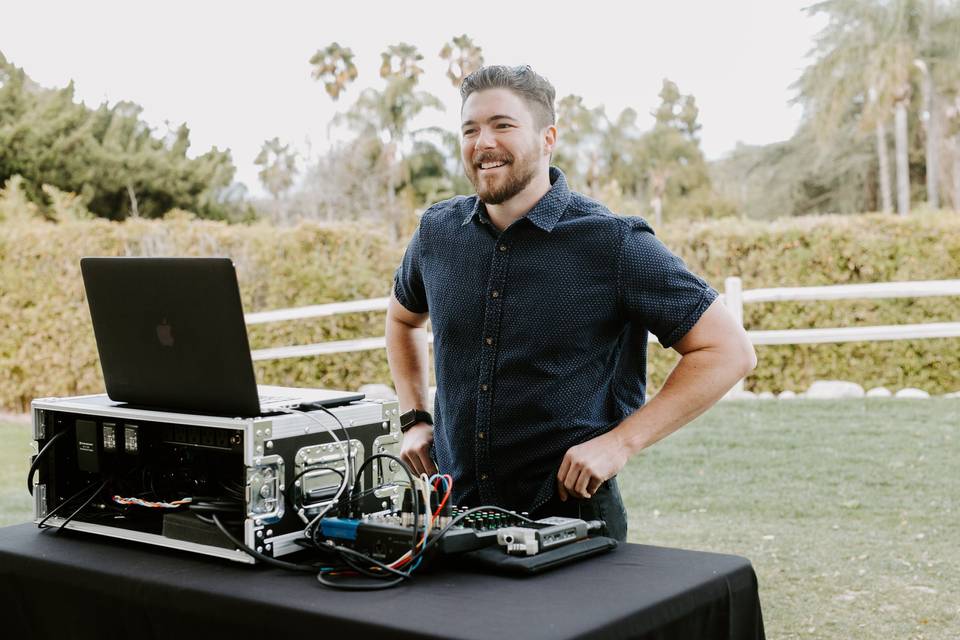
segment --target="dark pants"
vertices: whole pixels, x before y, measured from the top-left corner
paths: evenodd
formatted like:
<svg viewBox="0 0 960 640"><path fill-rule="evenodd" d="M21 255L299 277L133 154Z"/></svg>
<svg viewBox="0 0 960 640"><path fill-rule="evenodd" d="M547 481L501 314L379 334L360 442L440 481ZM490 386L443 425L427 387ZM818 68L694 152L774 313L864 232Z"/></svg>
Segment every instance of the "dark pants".
<svg viewBox="0 0 960 640"><path fill-rule="evenodd" d="M560 516L588 520L603 520L606 524L606 532L602 534L622 542L626 542L627 532L627 515L617 483L615 478L611 478L600 486L592 498L586 500L570 497L563 503L556 494L546 503L531 513L531 518L538 519L553 516Z"/></svg>

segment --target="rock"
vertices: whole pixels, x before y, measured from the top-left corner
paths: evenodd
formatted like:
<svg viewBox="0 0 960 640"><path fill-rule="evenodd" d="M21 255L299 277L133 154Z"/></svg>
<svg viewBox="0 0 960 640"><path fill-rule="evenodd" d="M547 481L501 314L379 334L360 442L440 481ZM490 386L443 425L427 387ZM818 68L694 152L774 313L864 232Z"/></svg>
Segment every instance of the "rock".
<svg viewBox="0 0 960 640"><path fill-rule="evenodd" d="M804 397L818 399L862 398L865 394L863 388L858 384L848 381L827 380L813 382L806 392Z"/></svg>
<svg viewBox="0 0 960 640"><path fill-rule="evenodd" d="M943 395L944 398L960 398L960 391L958 391L949 393Z"/></svg>
<svg viewBox="0 0 960 640"><path fill-rule="evenodd" d="M891 391L884 387L876 387L872 388L866 392L866 397L871 398L875 398L890 397L893 395Z"/></svg>
<svg viewBox="0 0 960 640"><path fill-rule="evenodd" d="M735 391L737 390L732 390L726 394L723 399L728 400L751 400L756 399L757 395L753 392L745 390Z"/></svg>
<svg viewBox="0 0 960 640"><path fill-rule="evenodd" d="M925 399L930 397L929 393L923 390L916 388L904 388L899 390L895 393L894 397L900 399Z"/></svg>
<svg viewBox="0 0 960 640"><path fill-rule="evenodd" d="M779 399L783 400L796 399L798 396L794 391L790 390L783 390L778 396Z"/></svg>
<svg viewBox="0 0 960 640"><path fill-rule="evenodd" d="M364 394L367 399L380 400L396 400L397 396L394 390L389 386L382 384L367 384L361 386L357 391Z"/></svg>
<svg viewBox="0 0 960 640"><path fill-rule="evenodd" d="M757 394L757 399L767 400L770 399L774 399L775 395L770 391L763 391Z"/></svg>

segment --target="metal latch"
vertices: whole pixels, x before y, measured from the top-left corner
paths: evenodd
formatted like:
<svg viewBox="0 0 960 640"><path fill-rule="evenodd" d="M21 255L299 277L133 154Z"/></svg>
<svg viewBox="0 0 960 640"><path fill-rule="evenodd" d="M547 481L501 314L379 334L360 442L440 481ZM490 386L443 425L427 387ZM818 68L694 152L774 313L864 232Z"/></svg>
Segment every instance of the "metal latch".
<svg viewBox="0 0 960 640"><path fill-rule="evenodd" d="M255 458L253 466L247 468L247 478L246 487L248 511L248 517L255 518L258 524L271 524L280 521L284 514L284 501L282 497L284 489L284 460L279 454Z"/></svg>

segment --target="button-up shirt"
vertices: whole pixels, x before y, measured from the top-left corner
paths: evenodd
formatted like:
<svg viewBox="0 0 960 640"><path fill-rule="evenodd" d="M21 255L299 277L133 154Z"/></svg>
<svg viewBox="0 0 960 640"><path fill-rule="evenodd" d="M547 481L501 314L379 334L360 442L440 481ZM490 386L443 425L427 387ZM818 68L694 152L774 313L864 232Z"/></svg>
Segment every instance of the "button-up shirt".
<svg viewBox="0 0 960 640"><path fill-rule="evenodd" d="M600 203L569 189L562 171L550 168L551 190L524 216L501 232L492 224L478 196L460 196L436 204L425 211L395 276L394 296L413 313L429 313L433 335L437 389L434 407L434 455L440 471L454 476L454 500L461 505L493 504L530 512L553 496L558 468L567 449L609 431L645 402L648 330L667 348L686 335L718 294L660 242L644 219L614 215Z"/></svg>

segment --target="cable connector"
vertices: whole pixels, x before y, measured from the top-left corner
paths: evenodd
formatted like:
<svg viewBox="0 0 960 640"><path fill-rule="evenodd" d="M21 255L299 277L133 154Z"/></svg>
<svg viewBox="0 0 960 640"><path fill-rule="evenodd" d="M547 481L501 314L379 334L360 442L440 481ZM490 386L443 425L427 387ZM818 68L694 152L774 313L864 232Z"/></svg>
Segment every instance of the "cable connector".
<svg viewBox="0 0 960 640"><path fill-rule="evenodd" d="M411 488L404 488L400 517L402 526L412 526L413 522L413 496Z"/></svg>
<svg viewBox="0 0 960 640"><path fill-rule="evenodd" d="M497 541L499 545L505 547L506 552L511 555L535 555L539 550L539 544L535 529L519 527L509 527L498 530L497 535Z"/></svg>

